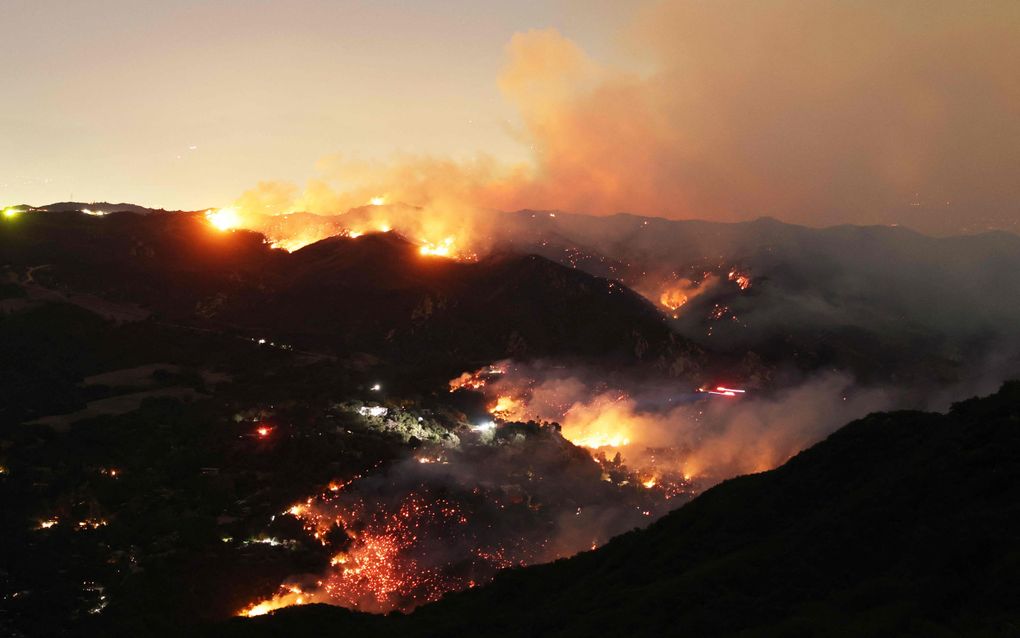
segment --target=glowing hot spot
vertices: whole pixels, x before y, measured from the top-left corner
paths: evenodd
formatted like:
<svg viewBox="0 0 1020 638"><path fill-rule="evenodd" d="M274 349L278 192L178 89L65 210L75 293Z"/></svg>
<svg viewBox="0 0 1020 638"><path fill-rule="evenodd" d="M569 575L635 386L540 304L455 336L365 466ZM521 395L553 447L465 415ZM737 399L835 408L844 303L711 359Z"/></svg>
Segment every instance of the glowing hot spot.
<svg viewBox="0 0 1020 638"><path fill-rule="evenodd" d="M217 229L223 231L229 230L238 227L241 222L239 214L236 209L231 207L207 211L205 214L206 219Z"/></svg>
<svg viewBox="0 0 1020 638"><path fill-rule="evenodd" d="M419 250L420 254L424 256L449 257L453 256L453 251L454 237L447 237L440 243L434 244L425 240Z"/></svg>

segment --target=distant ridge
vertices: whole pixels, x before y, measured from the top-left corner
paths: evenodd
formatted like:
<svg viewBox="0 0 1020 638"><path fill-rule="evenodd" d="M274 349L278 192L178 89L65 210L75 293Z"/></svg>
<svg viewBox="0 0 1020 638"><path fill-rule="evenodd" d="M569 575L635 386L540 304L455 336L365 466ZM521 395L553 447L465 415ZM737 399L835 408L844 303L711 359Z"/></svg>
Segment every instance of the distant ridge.
<svg viewBox="0 0 1020 638"><path fill-rule="evenodd" d="M158 209L127 203L122 203L94 202L90 203L82 202L58 202L35 208L38 210L44 210L50 212L54 212L77 211L86 209L105 213L120 212L130 212L144 215L156 212L182 212L180 211L168 211L162 208Z"/></svg>

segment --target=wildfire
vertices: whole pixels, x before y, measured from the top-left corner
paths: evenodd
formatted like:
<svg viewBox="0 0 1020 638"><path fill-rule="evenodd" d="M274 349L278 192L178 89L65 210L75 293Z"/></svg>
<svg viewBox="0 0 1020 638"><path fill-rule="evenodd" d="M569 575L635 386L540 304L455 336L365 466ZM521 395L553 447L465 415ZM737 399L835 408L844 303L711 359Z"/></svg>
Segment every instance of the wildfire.
<svg viewBox="0 0 1020 638"><path fill-rule="evenodd" d="M701 279L697 281L687 278L674 278L668 283L659 295L658 300L661 307L670 312L673 318L679 318L679 310L693 299L697 297L713 286L719 278L708 271L701 275Z"/></svg>
<svg viewBox="0 0 1020 638"><path fill-rule="evenodd" d="M281 586L280 591L270 599L255 603L240 611L238 615L249 617L253 617L267 614L271 611L285 607L306 604L305 595L301 588L296 586Z"/></svg>
<svg viewBox="0 0 1020 638"><path fill-rule="evenodd" d="M479 390L485 387L490 381L503 375L505 372L502 368L495 366L489 366L473 372L464 372L458 377L449 381L449 390L451 393L460 390Z"/></svg>
<svg viewBox="0 0 1020 638"><path fill-rule="evenodd" d="M376 612L397 609L407 610L425 602L436 600L446 592L470 587L471 573L480 569L491 575L507 561L504 551L480 548L470 560L478 565L461 573L462 562L430 564L430 549L436 538L462 542L468 538L466 528L468 520L461 506L444 498L424 493L412 492L394 507L381 503L371 503L342 491L338 489L289 508L288 513L301 521L305 529L327 546L327 532L335 528L343 529L347 539L342 549L330 559L331 572L310 589L284 585L272 598L255 602L240 611L238 615L251 616L260 615L279 608L309 602L325 602L359 610ZM490 556L500 556L499 561L486 559ZM509 564L523 564L520 559Z"/></svg>
<svg viewBox="0 0 1020 638"><path fill-rule="evenodd" d="M454 237L450 236L445 238L442 242L435 244L431 242L423 240L423 244L419 250L420 254L424 256L429 256L444 257L448 258L453 256Z"/></svg>
<svg viewBox="0 0 1020 638"><path fill-rule="evenodd" d="M735 269L733 269L728 274L729 281L735 282L741 290L747 290L751 285L751 279L749 275L742 273Z"/></svg>
<svg viewBox="0 0 1020 638"><path fill-rule="evenodd" d="M630 444L630 440L627 436L611 433L593 433L593 434L572 438L568 437L571 442L578 446L594 449L605 448L617 448L626 446Z"/></svg>
<svg viewBox="0 0 1020 638"><path fill-rule="evenodd" d="M688 300L688 296L683 292L677 289L667 289L660 297L660 304L665 308L672 312L675 319L679 316L677 312Z"/></svg>
<svg viewBox="0 0 1020 638"><path fill-rule="evenodd" d="M274 240L270 243L270 247L284 250L288 252L293 252L302 248L310 244L320 240L320 237L312 235L299 235L299 236L283 239L278 239Z"/></svg>
<svg viewBox="0 0 1020 638"><path fill-rule="evenodd" d="M517 415L522 407L520 401L509 395L499 395L494 403L490 404L487 408L491 415L504 419L515 418L514 415Z"/></svg>
<svg viewBox="0 0 1020 638"><path fill-rule="evenodd" d="M370 202L369 202L371 206L381 206L386 204L386 197L382 196L371 197Z"/></svg>
<svg viewBox="0 0 1020 638"><path fill-rule="evenodd" d="M232 207L228 207L215 210L206 211L205 216L208 221L216 228L221 231L229 230L240 226L241 222L240 216L237 210Z"/></svg>

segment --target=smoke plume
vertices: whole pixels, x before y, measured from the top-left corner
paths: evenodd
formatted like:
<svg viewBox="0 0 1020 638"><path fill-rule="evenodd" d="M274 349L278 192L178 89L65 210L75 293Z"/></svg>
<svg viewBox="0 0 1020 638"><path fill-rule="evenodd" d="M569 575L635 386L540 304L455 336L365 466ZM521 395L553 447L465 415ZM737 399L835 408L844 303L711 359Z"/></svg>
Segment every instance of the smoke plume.
<svg viewBox="0 0 1020 638"><path fill-rule="evenodd" d="M509 41L498 85L520 115L516 137L533 152L530 162L512 166L482 155L469 162L430 157L398 157L387 163L365 163L333 156L318 162L317 175L302 189L289 184L263 183L241 196L240 203L253 213L303 211L338 213L381 197L463 220L466 210L554 209L603 214L624 211L673 217L731 220L768 215L811 225L842 223L901 223L936 233L1014 224L1020 191L1013 169L1020 161L1020 80L1012 62L1020 57L1020 4L1006 0L972 3L912 0L889 4L794 0L751 4L726 1L667 0L643 9L623 35L633 62L627 68L600 63L555 28L518 33Z"/></svg>

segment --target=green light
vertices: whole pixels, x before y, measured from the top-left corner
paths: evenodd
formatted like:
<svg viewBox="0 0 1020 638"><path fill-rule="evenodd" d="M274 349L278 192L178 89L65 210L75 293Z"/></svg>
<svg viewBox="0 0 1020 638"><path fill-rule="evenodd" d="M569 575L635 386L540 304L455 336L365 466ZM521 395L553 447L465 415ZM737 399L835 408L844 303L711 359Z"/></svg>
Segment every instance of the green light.
<svg viewBox="0 0 1020 638"><path fill-rule="evenodd" d="M3 215L5 219L11 219L17 216L21 211L16 208L12 207L8 207L3 210Z"/></svg>

